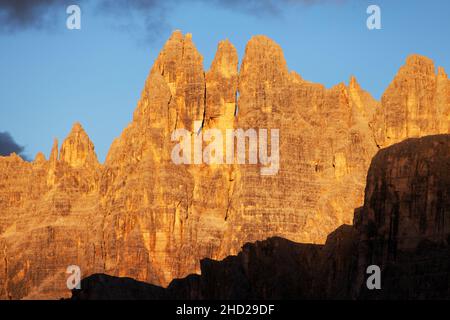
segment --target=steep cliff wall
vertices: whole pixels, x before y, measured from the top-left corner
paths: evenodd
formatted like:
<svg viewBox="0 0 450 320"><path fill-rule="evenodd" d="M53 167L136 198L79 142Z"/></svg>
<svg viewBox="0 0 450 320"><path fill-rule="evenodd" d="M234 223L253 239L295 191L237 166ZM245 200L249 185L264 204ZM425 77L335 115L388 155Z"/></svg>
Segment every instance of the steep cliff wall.
<svg viewBox="0 0 450 320"><path fill-rule="evenodd" d="M352 223L353 209L362 206L367 168L378 149L409 137L449 132L450 83L442 68L436 75L431 60L418 56L410 57L379 103L360 87L355 78L351 78L348 85L339 84L330 89L307 81L288 69L280 47L265 36L255 36L249 42L239 71L236 50L229 41L221 42L209 72L204 72L202 59L190 36L175 32L167 42L150 71L131 123L113 143L104 165L98 163L92 143L80 125L76 124L59 151L56 143L48 161L40 154L33 163L28 163L15 156L0 159L0 298L30 298L67 296L65 269L71 264L79 265L84 276L99 272L128 277L164 286L172 280L200 270L199 260L205 258L220 259L238 252L244 243L279 236L298 242L323 244L329 233L341 225ZM277 175L261 176L261 165L177 165L171 160L173 130L185 128L193 138L207 129L225 130L231 128L280 129L280 167ZM201 129L195 127L195 120L202 124Z"/></svg>
<svg viewBox="0 0 450 320"><path fill-rule="evenodd" d="M379 265L383 270L384 290L375 294L366 290L364 286L355 290L354 295L381 298L435 298L442 299L450 296L450 172L450 135L427 136L420 139L410 139L380 151L375 157L368 174L364 206L358 215L356 225L360 236L357 274L361 275L366 267L371 264Z"/></svg>
<svg viewBox="0 0 450 320"><path fill-rule="evenodd" d="M355 211L355 226L343 225L329 235L324 245L295 243L279 237L245 244L237 256L230 256L221 261L205 259L201 263L201 274L175 280L165 289L127 279L123 279L102 275L94 275L82 280L82 290L73 292L73 299L270 299L450 299L450 134L408 140L380 151L373 159L368 175L364 206ZM376 265L380 267L381 290L367 290L366 281L369 276L366 271L369 265Z"/></svg>

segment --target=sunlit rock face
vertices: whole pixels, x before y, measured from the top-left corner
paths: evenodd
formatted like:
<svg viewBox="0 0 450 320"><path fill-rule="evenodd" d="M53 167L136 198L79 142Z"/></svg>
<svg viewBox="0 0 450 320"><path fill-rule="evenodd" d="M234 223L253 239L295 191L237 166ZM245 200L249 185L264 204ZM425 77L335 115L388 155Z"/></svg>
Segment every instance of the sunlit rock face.
<svg viewBox="0 0 450 320"><path fill-rule="evenodd" d="M56 140L48 161L41 153L31 164L14 155L0 159L0 298L56 298L71 295L66 286L66 268L70 265L80 265L83 277L97 272L126 277L165 286L173 279L200 271L200 258L220 259L238 252L244 243L276 236L303 243L324 243L329 233L341 225L352 223L354 209L362 206L367 172L372 158L380 148L409 137L449 132L450 83L443 69L435 73L432 62L422 56L409 57L379 103L363 90L353 76L347 85L342 83L328 89L322 85L308 82L288 69L281 48L265 36L254 36L249 42L239 70L236 50L229 41L220 42L211 69L205 72L202 58L190 36L177 31L168 40L149 73L131 123L113 143L104 164L99 164L92 143L80 124L76 123L59 151ZM176 142L170 140L175 129L187 129L192 139L209 129L224 131L235 128L256 129L279 129L279 170L273 175L261 175L262 164L205 164L177 165L172 161L171 152Z"/></svg>
<svg viewBox="0 0 450 320"><path fill-rule="evenodd" d="M202 259L201 264L201 274L173 280L167 288L163 288L131 279L98 274L83 278L82 289L73 291L72 299L79 300L106 299L205 299L209 300L282 299L399 299L403 300L446 299L450 298L450 223L450 135L435 135L416 139L409 139L377 152L372 161L368 173L364 206L355 210L355 224L341 226L328 235L325 244L303 244L276 237L245 244L237 255L229 256L222 260ZM368 290L367 282L370 278L366 270L370 267L379 267L380 290Z"/></svg>
<svg viewBox="0 0 450 320"><path fill-rule="evenodd" d="M449 132L450 106L450 81L442 66L436 71L433 61L425 57L417 55L412 55L407 58L405 65L401 67L398 73L382 97L381 107L377 109L373 124L373 128L377 144L382 147L388 146L401 141L409 137L418 137L426 135Z"/></svg>
<svg viewBox="0 0 450 320"><path fill-rule="evenodd" d="M14 155L0 159L0 227L0 295L2 299L37 298L55 298L66 291L66 268L70 265L79 263L88 272L104 270L102 256L101 226L102 222L100 210L99 185L102 167L98 164L93 145L80 125L75 125L72 131L64 142L60 152L58 148L58 142L55 141L49 161L40 153L32 163L26 162Z"/></svg>

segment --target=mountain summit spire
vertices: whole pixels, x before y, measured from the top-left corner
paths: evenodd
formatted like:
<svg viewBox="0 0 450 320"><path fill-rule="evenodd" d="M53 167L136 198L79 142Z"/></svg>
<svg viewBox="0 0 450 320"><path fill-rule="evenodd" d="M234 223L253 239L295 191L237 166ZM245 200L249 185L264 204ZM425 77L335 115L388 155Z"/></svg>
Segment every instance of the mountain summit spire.
<svg viewBox="0 0 450 320"><path fill-rule="evenodd" d="M73 167L80 167L93 165L97 165L98 161L97 156L94 150L94 146L90 139L79 122L75 122L70 133L63 143L61 148L60 155L60 160L68 164Z"/></svg>

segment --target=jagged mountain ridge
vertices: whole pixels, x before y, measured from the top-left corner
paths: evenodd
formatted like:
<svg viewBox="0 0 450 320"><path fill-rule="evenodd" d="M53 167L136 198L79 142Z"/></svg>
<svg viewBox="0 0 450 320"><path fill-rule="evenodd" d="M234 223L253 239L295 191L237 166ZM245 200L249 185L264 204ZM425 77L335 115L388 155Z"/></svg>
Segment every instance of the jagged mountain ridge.
<svg viewBox="0 0 450 320"><path fill-rule="evenodd" d="M378 149L410 137L449 132L450 106L450 82L442 68L436 75L431 60L420 56L411 56L378 103L352 78L348 86L340 84L330 89L304 80L297 74L288 70L281 48L265 36L255 36L249 42L239 71L236 49L227 41L221 42L209 72L203 70L202 57L195 48L191 36L175 32L167 42L150 72L131 123L112 145L104 165L98 163L92 143L80 125L76 124L60 150L56 142L48 162L39 154L33 163L26 163L16 156L0 158L0 298L54 298L67 295L65 268L73 264L80 265L84 275L100 273L129 277L159 285L166 285L172 280L200 270L198 261L203 258L220 259L238 252L242 244L277 236L298 242L323 243L329 233L342 224L351 224L354 208L362 206L367 168ZM262 177L257 166L247 165L208 166L204 165L176 166L170 159L171 148L170 133L177 128L191 129L194 120L202 121L205 128L280 128L280 171L276 176ZM237 104L240 112L234 117Z"/></svg>

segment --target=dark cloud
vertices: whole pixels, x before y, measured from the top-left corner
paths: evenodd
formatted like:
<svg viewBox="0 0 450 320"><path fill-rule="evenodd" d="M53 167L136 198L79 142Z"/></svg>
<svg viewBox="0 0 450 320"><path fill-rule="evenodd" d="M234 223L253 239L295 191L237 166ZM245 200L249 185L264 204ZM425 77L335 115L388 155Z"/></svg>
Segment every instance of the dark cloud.
<svg viewBox="0 0 450 320"><path fill-rule="evenodd" d="M278 14L279 6L285 0L274 1L276 0L246 0L248 1L232 0L227 1L221 0L211 0L207 2L209 3L216 6L235 11L244 12L248 14L257 15L264 13L274 14ZM196 0L202 2L206 2L202 0Z"/></svg>
<svg viewBox="0 0 450 320"><path fill-rule="evenodd" d="M28 160L26 156L23 153L25 148L17 143L10 134L11 133L5 132L0 132L0 156L8 156L12 153L15 153L21 156L24 160Z"/></svg>
<svg viewBox="0 0 450 320"><path fill-rule="evenodd" d="M69 4L77 4L81 5L92 2L96 8L97 14L108 15L114 18L115 24L118 28L135 32L137 28L142 28L148 39L153 40L163 28L170 27L168 14L173 7L187 1L186 0L76 0L0 0L0 31L7 32L26 29L45 28L55 26L56 17L59 10L63 13ZM309 5L339 3L346 0L188 0L193 3L202 3L252 15L278 16L282 8L291 5Z"/></svg>
<svg viewBox="0 0 450 320"><path fill-rule="evenodd" d="M171 27L168 21L168 15L170 11L176 4L181 2L181 0L98 0L96 8L96 12L100 15L106 16L113 19L112 24L119 30L132 33L135 37L138 33L143 41L147 42L157 40L163 30Z"/></svg>
<svg viewBox="0 0 450 320"><path fill-rule="evenodd" d="M278 16L283 8L287 6L306 5L312 5L332 3L337 3L346 0L243 0L208 0L210 1L202 0L197 0L197 1L209 3L220 7L234 11L241 12L252 15Z"/></svg>
<svg viewBox="0 0 450 320"><path fill-rule="evenodd" d="M0 30L4 32L10 32L18 30L27 29L31 28L36 29L46 28L54 24L56 20L55 15L57 9L65 10L65 7L69 1L63 0L0 0Z"/></svg>

